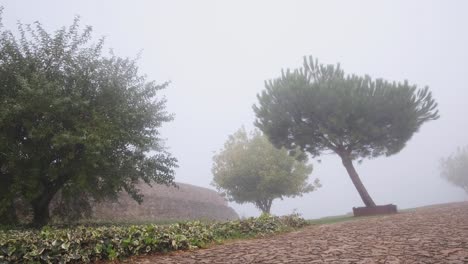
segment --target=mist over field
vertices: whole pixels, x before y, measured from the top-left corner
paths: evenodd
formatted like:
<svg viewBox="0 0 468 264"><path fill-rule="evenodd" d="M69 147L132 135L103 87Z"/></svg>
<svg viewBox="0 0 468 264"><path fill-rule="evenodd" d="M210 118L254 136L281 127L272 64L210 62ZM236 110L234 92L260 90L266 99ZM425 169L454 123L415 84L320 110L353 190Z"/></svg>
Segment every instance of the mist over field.
<svg viewBox="0 0 468 264"><path fill-rule="evenodd" d="M369 192L377 204L395 204L400 208L404 208L467 200L467 196L461 188L454 187L440 177L439 160L451 154L459 147L468 145L467 90L468 62L468 3L464 1L272 1L90 1L30 1L9 0L0 2L4 6L3 23L6 28L14 29L18 20L24 23L41 22L46 29L53 30L72 23L73 17L79 15L83 25L93 25L94 37L106 36L106 44L119 56L140 57L139 63L142 73L159 83L170 81L169 87L165 91L168 111L175 114L175 120L163 125L162 135L170 152L180 161L176 174L176 181L215 189L210 184L213 178L211 171L213 154L222 147L227 138L242 126L252 130L255 116L251 106L257 102L256 95L264 89L264 81L279 77L282 69L301 67L304 56L312 55L324 64L340 64L346 73L371 76L397 82L406 80L421 87L428 86L439 106L440 118L423 125L401 152L392 156L366 160L356 168ZM314 168L309 180L319 178L323 187L302 197L273 202L272 213L280 215L291 213L294 209L308 219L350 212L353 206L363 206L362 202L338 156L331 154L311 160ZM242 216L256 216L260 212L251 205L240 205L232 203L232 207Z"/></svg>

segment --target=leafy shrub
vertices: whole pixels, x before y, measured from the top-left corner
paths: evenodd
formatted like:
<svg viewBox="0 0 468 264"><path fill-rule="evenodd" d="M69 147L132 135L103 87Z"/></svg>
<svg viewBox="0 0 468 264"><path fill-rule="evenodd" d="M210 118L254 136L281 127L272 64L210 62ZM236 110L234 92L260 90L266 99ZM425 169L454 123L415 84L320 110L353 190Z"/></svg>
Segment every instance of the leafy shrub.
<svg viewBox="0 0 468 264"><path fill-rule="evenodd" d="M304 226L306 222L297 215L278 217L263 214L261 217L227 222L211 223L204 223L197 221L167 225L143 225L88 227L80 226L69 228L60 228L46 227L41 230L16 230L0 231L0 264L7 263L77 263L88 262L105 259L114 259L154 252L166 252L176 250L193 249L203 247L211 243L233 238L263 236L279 232L290 230Z"/></svg>
<svg viewBox="0 0 468 264"><path fill-rule="evenodd" d="M282 223L282 224L291 228L300 228L306 226L308 223L305 219L301 217L301 215L297 213L294 213L289 215L283 216L279 219Z"/></svg>

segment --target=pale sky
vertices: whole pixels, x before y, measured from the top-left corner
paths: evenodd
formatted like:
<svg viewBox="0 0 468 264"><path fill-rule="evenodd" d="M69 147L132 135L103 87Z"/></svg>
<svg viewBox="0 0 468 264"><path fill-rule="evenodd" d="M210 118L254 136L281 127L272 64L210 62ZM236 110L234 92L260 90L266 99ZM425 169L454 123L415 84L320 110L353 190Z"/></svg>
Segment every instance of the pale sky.
<svg viewBox="0 0 468 264"><path fill-rule="evenodd" d="M421 87L428 85L439 105L441 119L423 125L401 152L393 156L366 160L356 168L368 190L378 204L394 203L400 208L404 208L456 201L468 200L468 196L462 190L450 185L439 177L439 160L455 151L458 146L468 145L468 92L466 80L468 74L468 1L233 1L147 1L83 0L79 1L51 0L0 0L4 8L3 23L6 28L15 30L18 19L25 24L39 21L50 31L72 23L74 16L81 16L82 24L93 26L95 39L105 35L107 45L117 55L134 57L141 52L139 63L142 73L159 82L172 81L165 93L168 100L168 110L175 114L175 121L164 125L161 131L169 150L180 161L175 180L210 188L212 159L213 153L222 147L228 136L243 125L249 129L253 128L254 114L251 107L256 101L256 96L264 87L263 81L278 77L282 68L296 68L301 66L303 56L312 55L328 65L340 62L346 73L367 74L393 81L407 80ZM321 158L322 162L312 161L314 168L310 181L318 177L323 185L322 189L302 197L273 202L272 213L280 215L290 213L295 209L308 219L351 212L353 206L363 206L359 196L338 157L330 155ZM240 216L259 215L253 206L231 204Z"/></svg>

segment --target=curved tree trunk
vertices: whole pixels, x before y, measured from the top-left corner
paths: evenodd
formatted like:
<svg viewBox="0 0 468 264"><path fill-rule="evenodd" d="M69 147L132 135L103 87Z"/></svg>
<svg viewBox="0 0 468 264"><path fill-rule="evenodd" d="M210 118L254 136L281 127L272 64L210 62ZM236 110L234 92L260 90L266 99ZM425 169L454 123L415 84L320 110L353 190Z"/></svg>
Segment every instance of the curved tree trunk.
<svg viewBox="0 0 468 264"><path fill-rule="evenodd" d="M341 159L342 157L342 162L348 173L361 198L364 203L366 207L375 207L376 205L375 203L370 196L365 187L360 179L358 174L355 169L353 165L352 160L349 156L345 155L340 155Z"/></svg>

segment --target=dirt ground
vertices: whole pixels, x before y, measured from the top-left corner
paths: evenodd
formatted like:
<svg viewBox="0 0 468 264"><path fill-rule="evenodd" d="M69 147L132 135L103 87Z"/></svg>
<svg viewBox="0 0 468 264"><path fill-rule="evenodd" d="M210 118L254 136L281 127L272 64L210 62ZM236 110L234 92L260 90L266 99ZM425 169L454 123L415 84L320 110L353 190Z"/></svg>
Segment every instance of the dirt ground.
<svg viewBox="0 0 468 264"><path fill-rule="evenodd" d="M244 264L251 263L374 263L468 263L468 202L427 207L408 212L403 212L395 215L366 218L339 223L307 227L298 231L266 238L233 242L207 249L161 255L139 257L126 260L125 263L240 263Z"/></svg>

